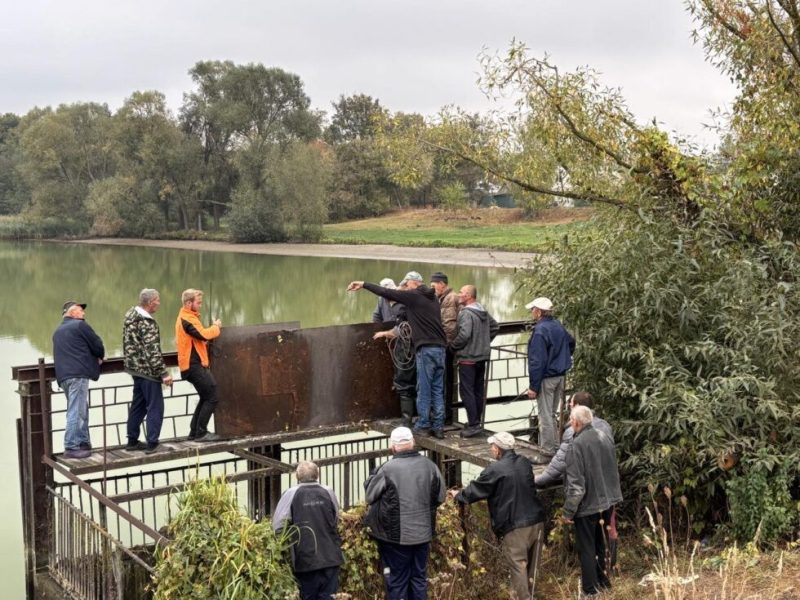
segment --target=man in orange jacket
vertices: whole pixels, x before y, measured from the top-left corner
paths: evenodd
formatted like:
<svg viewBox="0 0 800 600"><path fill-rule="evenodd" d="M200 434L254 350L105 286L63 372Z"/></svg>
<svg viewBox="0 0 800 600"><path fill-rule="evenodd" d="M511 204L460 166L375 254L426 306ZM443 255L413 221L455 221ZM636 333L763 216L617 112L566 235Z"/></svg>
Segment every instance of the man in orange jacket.
<svg viewBox="0 0 800 600"><path fill-rule="evenodd" d="M182 306L176 322L176 340L179 368L183 379L192 383L199 395L199 400L190 424L189 440L202 441L213 441L221 439L218 435L207 431L208 424L217 404L216 393L216 383L209 367L208 341L219 336L221 329L221 321L216 318L208 329L202 325L199 311L203 303L203 290L187 289L182 294Z"/></svg>

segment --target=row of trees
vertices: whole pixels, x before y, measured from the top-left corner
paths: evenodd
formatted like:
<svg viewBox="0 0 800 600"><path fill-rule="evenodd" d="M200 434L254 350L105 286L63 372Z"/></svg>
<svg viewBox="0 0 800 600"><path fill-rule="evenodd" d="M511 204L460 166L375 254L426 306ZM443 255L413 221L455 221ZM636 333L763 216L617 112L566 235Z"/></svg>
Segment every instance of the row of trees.
<svg viewBox="0 0 800 600"><path fill-rule="evenodd" d="M167 107L164 95L155 91L134 92L114 114L106 105L89 102L33 110L21 117L9 113L0 117L0 214L21 214L31 222L57 222L64 231L105 235L145 236L169 231L219 229L222 218L229 218L232 236L239 241L272 241L289 237L308 240L319 236L323 222L372 216L416 202L437 203L443 198L453 205L452 189L461 190L455 204L468 202L470 192L478 193L481 170L468 166L460 171L438 167L424 157L425 172L412 181L392 176L391 163L376 138L384 121L394 127L425 127L421 115L392 115L375 99L365 95L343 96L333 104L330 119L312 108L300 77L277 68L212 61L198 63L189 71L194 84L176 117Z"/></svg>

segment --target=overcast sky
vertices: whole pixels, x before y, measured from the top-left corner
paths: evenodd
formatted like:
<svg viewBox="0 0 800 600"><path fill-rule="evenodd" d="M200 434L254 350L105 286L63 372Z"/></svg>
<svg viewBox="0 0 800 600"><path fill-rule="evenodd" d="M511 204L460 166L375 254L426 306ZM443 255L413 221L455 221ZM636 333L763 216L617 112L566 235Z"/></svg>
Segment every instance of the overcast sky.
<svg viewBox="0 0 800 600"><path fill-rule="evenodd" d="M728 106L736 93L729 81L704 60L702 49L691 42L692 23L681 0L256 0L251 1L171 0L28 0L5 3L0 31L0 112L26 113L32 107L91 100L107 103L113 111L135 90L155 89L165 93L171 108L176 111L191 84L186 71L199 60L231 60L238 63L259 62L299 74L315 108L326 110L342 94L365 93L377 98L390 110L431 114L450 103L475 112L492 107L476 87L479 54L484 46L492 51L506 49L513 37L526 43L537 57L546 52L564 70L587 64L601 71L603 83L621 89L639 120L658 119L667 129L693 135L706 144L716 139L701 126L710 122L709 109Z"/></svg>

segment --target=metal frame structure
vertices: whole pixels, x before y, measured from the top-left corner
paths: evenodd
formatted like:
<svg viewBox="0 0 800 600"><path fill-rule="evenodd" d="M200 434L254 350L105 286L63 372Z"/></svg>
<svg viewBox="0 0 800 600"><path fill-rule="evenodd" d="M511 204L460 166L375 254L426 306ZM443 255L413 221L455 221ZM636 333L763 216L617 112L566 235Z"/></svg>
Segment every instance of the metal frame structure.
<svg viewBox="0 0 800 600"><path fill-rule="evenodd" d="M37 365L13 368L20 398L20 417L17 422L25 552L26 592L29 599L48 597L47 589L64 597L80 599L140 598L153 569L155 546L169 543L164 529L174 514L176 496L188 480L222 475L229 482L242 508L257 521L272 513L283 490L292 484L294 467L300 460L313 460L320 466L321 480L334 487L344 509L363 501L363 482L371 470L389 456L387 436L370 422L350 423L229 440L223 445L190 455L186 452L119 461L115 458L125 441L125 424L132 386L120 358L104 361L100 381L90 389L90 421L93 441L103 460L98 466L83 469L60 458L66 408L64 394L53 387L55 376L53 365L40 360ZM527 365L525 351L517 337L525 329L524 322L502 323L500 336L517 336L511 343L494 346L489 372L489 405L506 404L520 400L519 390L527 389ZM187 430L196 395L187 384L178 383L165 394L165 424L161 438ZM444 446L432 445L425 452L437 462L451 485L460 484L463 461L479 464L483 461L466 449L455 451ZM486 424L521 424L516 433L529 432L528 415L517 413ZM169 367L177 364L175 353L165 355Z"/></svg>

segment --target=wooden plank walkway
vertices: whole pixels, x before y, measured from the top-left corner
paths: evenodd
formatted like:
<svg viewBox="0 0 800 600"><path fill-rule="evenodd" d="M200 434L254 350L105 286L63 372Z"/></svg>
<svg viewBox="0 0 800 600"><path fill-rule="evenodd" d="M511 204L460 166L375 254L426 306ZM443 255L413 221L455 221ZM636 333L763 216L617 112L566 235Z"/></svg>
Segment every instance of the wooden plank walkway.
<svg viewBox="0 0 800 600"><path fill-rule="evenodd" d="M239 450L279 444L290 442L364 431L364 424L352 423L341 425L290 432L285 432L232 438L213 442L197 442L182 438L162 440L158 450L150 455L140 450L134 451L125 450L124 446L95 449L90 457L83 459L65 459L61 453L56 455L57 461L67 467L76 475L141 466L143 465L197 457L203 455L225 452L235 453Z"/></svg>
<svg viewBox="0 0 800 600"><path fill-rule="evenodd" d="M183 459L195 459L203 455L229 452L245 458L250 458L246 449L371 430L388 436L394 428L402 425L401 419L388 419L364 423L355 423L312 429L233 438L211 442L196 442L181 438L164 440L156 452L147 454L140 450L130 451L121 446L97 449L87 459L66 459L60 454L56 455L57 461L69 468L72 473L79 475L141 466ZM416 446L482 467L488 466L492 462L487 441L492 432L469 438L460 438L461 425L453 425L445 428L445 438L440 440L427 435L415 436ZM516 452L534 461L540 458L539 447L517 437ZM266 465L266 461L286 472L291 471L291 466L269 458L255 461ZM544 465L535 465L534 470L537 474L544 470Z"/></svg>
<svg viewBox="0 0 800 600"><path fill-rule="evenodd" d="M479 435L471 438L462 438L459 434L461 426L447 426L444 432L445 438L440 440L428 435L415 435L415 442L418 447L441 453L451 458L456 458L481 467L487 467L493 460L489 451L488 437L494 432L486 429L486 434ZM534 461L539 459L540 455L538 446L520 438L516 438L516 452ZM402 425L402 421L398 419L373 421L369 427L388 436L394 428ZM534 474L540 474L546 466L534 464Z"/></svg>

